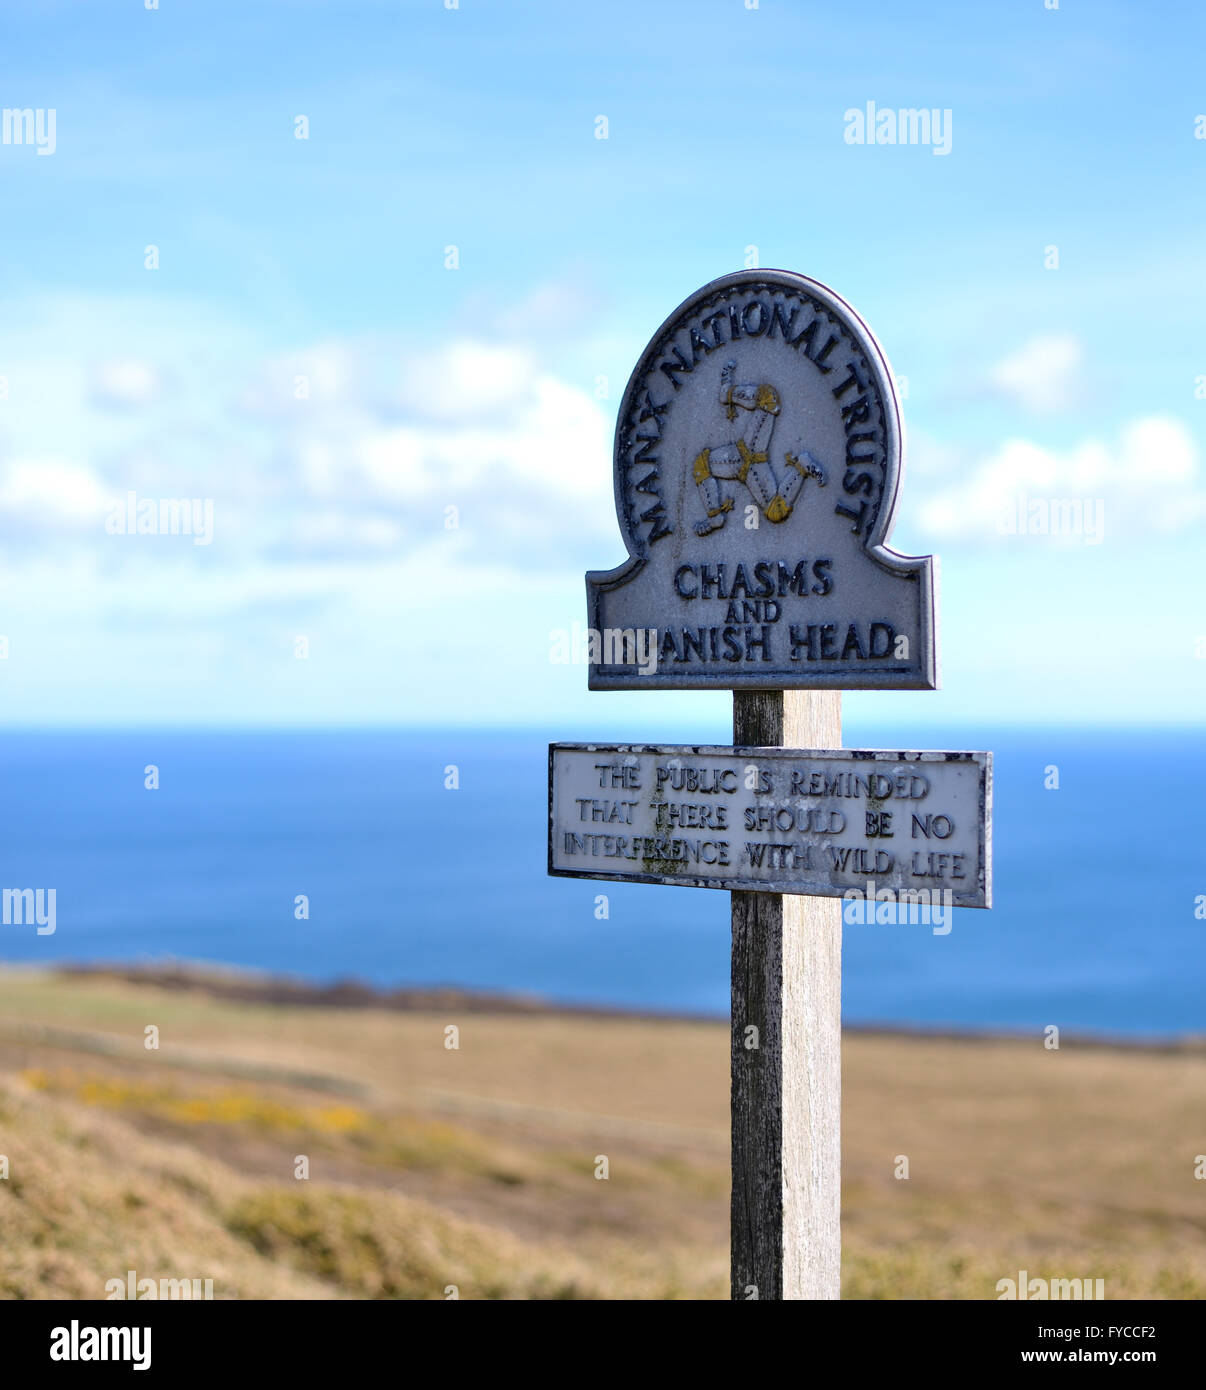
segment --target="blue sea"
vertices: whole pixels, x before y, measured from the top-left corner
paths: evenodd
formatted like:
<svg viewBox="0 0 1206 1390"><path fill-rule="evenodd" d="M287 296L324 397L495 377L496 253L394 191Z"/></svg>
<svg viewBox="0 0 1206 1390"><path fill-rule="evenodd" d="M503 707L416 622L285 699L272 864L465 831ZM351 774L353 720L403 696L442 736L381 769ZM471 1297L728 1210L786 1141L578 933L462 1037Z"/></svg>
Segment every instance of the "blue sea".
<svg viewBox="0 0 1206 1390"><path fill-rule="evenodd" d="M7 733L0 742L3 785L0 885L56 889L56 931L39 937L32 926L0 925L0 959L23 962L221 962L321 981L352 977L380 986L444 984L536 994L553 1000L720 1015L728 1005L729 903L727 892L547 878L547 736L472 732L182 732ZM1206 1032L1206 922L1195 917L1195 899L1206 892L1206 738L1201 733L1067 730L979 732L941 746L992 749L995 755L994 908L956 910L947 936L924 925L846 925L844 933L844 1010L850 1023L1088 1031L1149 1036ZM144 768L159 768L159 789L144 788ZM309 919L295 917L295 899L308 897ZM445 768L455 765L460 787L447 790ZM608 918L595 916L598 893L608 896ZM1054 764L1059 789L1044 786Z"/></svg>

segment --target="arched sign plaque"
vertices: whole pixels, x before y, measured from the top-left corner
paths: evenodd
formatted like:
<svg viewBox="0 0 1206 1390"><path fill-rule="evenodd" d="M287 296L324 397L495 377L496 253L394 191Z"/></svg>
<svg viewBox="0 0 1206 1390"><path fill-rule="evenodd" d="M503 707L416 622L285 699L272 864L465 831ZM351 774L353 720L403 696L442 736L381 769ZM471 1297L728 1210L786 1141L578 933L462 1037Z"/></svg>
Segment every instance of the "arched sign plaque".
<svg viewBox="0 0 1206 1390"><path fill-rule="evenodd" d="M586 575L593 648L589 682L592 689L673 688L935 689L938 684L935 623L936 561L899 555L887 546L902 476L902 424L891 370L868 328L848 304L820 283L784 270L751 270L718 278L685 301L656 333L629 380L617 422L613 470L617 512L630 558L615 570Z"/></svg>

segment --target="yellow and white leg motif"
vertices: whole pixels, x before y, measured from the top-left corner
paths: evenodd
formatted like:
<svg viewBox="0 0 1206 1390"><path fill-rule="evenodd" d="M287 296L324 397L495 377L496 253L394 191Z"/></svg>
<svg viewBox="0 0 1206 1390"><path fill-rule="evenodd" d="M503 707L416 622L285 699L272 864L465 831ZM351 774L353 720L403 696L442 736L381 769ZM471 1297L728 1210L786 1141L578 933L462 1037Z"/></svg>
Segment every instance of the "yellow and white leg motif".
<svg viewBox="0 0 1206 1390"><path fill-rule="evenodd" d="M694 459L693 476L698 488L705 511L705 519L694 524L696 533L703 536L723 526L726 514L734 508L734 498L723 494L720 481L713 473L711 467L711 450L705 449Z"/></svg>

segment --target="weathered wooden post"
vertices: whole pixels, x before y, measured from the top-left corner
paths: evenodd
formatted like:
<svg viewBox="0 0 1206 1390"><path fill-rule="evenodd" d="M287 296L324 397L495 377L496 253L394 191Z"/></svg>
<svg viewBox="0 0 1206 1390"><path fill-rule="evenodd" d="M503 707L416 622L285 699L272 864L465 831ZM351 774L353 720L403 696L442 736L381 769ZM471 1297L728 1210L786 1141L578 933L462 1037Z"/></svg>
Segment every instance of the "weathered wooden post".
<svg viewBox="0 0 1206 1390"><path fill-rule="evenodd" d="M838 1298L840 1282L841 902L827 897L735 891L732 895L731 1028L731 1284L733 1299ZM735 746L837 749L841 745L840 692L734 692L733 738Z"/></svg>
<svg viewBox="0 0 1206 1390"><path fill-rule="evenodd" d="M840 1291L840 1093L841 899L926 910L990 905L991 754L841 749L841 689L937 688L934 560L901 556L886 546L901 480L901 421L891 371L865 324L831 289L793 273L762 269L723 277L694 294L658 329L630 379L617 421L614 480L618 517L630 557L617 570L587 574L591 689L720 688L734 691L733 747L551 744L549 873L728 890L732 893L732 1109L731 1290L733 1299L837 1298Z"/></svg>

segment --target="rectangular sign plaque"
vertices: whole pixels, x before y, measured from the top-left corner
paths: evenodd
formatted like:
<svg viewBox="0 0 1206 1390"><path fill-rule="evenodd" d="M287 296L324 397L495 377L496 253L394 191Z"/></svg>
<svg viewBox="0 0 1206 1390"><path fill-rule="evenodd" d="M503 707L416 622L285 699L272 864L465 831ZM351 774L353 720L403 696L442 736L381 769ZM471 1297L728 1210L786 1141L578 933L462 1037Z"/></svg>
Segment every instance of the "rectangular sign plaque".
<svg viewBox="0 0 1206 1390"><path fill-rule="evenodd" d="M562 743L550 745L549 873L553 875L723 889L839 897L875 894L883 901L991 907L991 753L981 752L836 750L811 751L779 748Z"/></svg>

